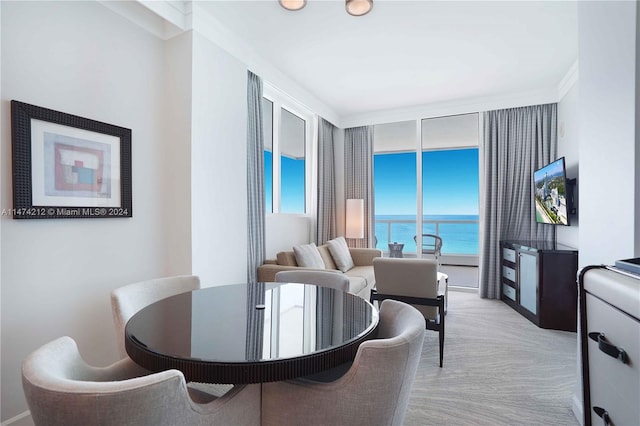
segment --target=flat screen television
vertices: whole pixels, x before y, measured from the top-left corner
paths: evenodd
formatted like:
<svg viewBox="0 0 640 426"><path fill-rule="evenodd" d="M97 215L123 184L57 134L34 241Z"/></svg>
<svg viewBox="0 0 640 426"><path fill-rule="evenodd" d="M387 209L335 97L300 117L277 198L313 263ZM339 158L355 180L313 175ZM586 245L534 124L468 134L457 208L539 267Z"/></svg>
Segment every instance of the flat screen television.
<svg viewBox="0 0 640 426"><path fill-rule="evenodd" d="M536 221L539 223L558 225L569 225L569 217L568 213L571 209L566 205L569 199L568 195L568 186L567 182L564 156L535 171L533 175L535 190L534 196Z"/></svg>

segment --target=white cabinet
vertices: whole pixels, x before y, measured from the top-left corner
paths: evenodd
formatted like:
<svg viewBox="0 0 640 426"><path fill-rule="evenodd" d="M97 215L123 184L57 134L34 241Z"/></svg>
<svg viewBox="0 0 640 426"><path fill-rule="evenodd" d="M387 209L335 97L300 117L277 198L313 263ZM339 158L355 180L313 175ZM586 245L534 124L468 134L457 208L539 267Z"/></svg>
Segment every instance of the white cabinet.
<svg viewBox="0 0 640 426"><path fill-rule="evenodd" d="M583 375L585 426L606 424L617 425L640 425L640 279L635 278L600 267L587 267L580 274L581 341L583 368Z"/></svg>

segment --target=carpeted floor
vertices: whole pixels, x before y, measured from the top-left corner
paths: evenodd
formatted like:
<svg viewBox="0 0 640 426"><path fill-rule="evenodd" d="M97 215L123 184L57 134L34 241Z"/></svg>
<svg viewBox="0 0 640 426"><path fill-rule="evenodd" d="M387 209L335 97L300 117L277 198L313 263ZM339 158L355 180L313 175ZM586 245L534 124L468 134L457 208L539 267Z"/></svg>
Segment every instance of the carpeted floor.
<svg viewBox="0 0 640 426"><path fill-rule="evenodd" d="M414 383L404 426L448 425L457 426L543 425L574 426L579 425L571 410L571 400L575 391L577 337L576 333L540 329L500 301L481 299L474 293L450 291L447 317L443 369L438 368L438 333L426 330L422 357ZM15 422L11 426L33 426L31 416Z"/></svg>
<svg viewBox="0 0 640 426"><path fill-rule="evenodd" d="M474 293L450 291L446 327L443 369L438 368L438 333L426 330L422 357L414 383L404 425L411 425L579 425L571 409L571 401L575 392L577 333L540 329L501 301L481 299Z"/></svg>

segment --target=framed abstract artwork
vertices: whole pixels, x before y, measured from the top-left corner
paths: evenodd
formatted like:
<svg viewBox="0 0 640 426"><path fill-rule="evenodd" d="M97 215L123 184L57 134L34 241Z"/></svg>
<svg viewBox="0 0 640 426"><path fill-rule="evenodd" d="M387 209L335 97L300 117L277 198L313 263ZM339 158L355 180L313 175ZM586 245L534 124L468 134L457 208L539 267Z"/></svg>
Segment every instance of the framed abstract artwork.
<svg viewBox="0 0 640 426"><path fill-rule="evenodd" d="M13 209L3 209L3 215L10 215L16 219L109 218L132 216L131 130L121 127L12 100L11 105L13 173Z"/></svg>

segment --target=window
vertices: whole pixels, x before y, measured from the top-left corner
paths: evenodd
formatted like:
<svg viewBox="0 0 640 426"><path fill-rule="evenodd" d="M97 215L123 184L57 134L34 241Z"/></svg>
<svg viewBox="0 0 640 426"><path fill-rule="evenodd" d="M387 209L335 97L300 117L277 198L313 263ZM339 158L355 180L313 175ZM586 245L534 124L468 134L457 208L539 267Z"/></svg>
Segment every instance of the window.
<svg viewBox="0 0 640 426"><path fill-rule="evenodd" d="M439 235L443 238L442 254L453 254L478 255L479 220L478 177L478 148L467 148L467 149L424 151L422 155L423 185L422 183L423 215L422 233Z"/></svg>
<svg viewBox="0 0 640 426"><path fill-rule="evenodd" d="M376 247L387 252L389 242L403 244L403 255L416 256L419 252L413 237L420 233L440 235L443 239L442 253L459 257L478 254L479 209L478 122L478 113L376 125L374 132L374 198Z"/></svg>
<svg viewBox="0 0 640 426"><path fill-rule="evenodd" d="M288 213L303 214L310 211L311 187L311 136L313 118L312 114L307 111L286 95L265 84L263 103L263 128L265 137L264 160L265 209L267 213Z"/></svg>
<svg viewBox="0 0 640 426"><path fill-rule="evenodd" d="M283 108L281 118L280 163L281 193L281 205L280 212L285 213L305 213L305 121L299 117Z"/></svg>
<svg viewBox="0 0 640 426"><path fill-rule="evenodd" d="M267 213L273 212L273 104L274 103L263 97L263 120L264 142L264 162L265 208Z"/></svg>
<svg viewBox="0 0 640 426"><path fill-rule="evenodd" d="M438 234L443 240L442 255L477 255L479 247L479 187L478 144L478 114L465 114L461 115L422 119L421 126L422 169L422 234Z"/></svg>
<svg viewBox="0 0 640 426"><path fill-rule="evenodd" d="M384 153L374 154L374 181L375 223L376 247L387 251L389 243L397 242L405 244L404 252L415 252L415 245L413 239L416 227L416 151L410 152Z"/></svg>

